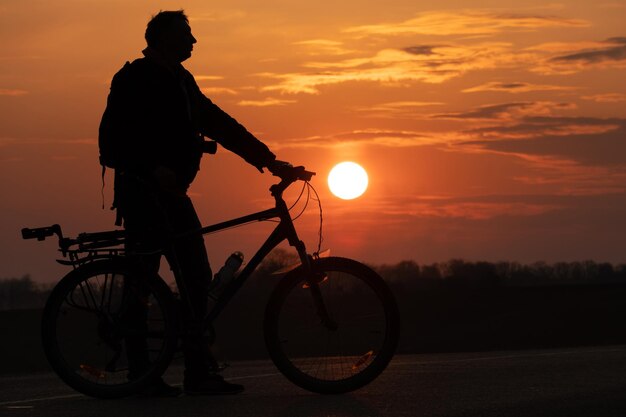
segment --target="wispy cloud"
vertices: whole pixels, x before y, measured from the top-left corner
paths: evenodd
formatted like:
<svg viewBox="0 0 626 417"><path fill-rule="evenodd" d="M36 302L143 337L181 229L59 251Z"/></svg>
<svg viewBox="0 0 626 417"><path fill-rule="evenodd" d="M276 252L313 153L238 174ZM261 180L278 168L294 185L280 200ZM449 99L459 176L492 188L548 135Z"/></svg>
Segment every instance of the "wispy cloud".
<svg viewBox="0 0 626 417"><path fill-rule="evenodd" d="M258 107L281 106L292 104L297 102L296 100L280 99L273 98L269 97L271 98L266 98L262 100L242 100L237 103L237 105L242 106Z"/></svg>
<svg viewBox="0 0 626 417"><path fill-rule="evenodd" d="M556 110L571 110L576 108L575 104L566 102L536 101L530 101L526 102L515 102L495 104L480 106L474 109L462 112L433 114L431 117L441 119L454 119L484 121L486 120L493 121L513 121L530 116L550 115Z"/></svg>
<svg viewBox="0 0 626 417"><path fill-rule="evenodd" d="M396 196L392 199L380 199L371 201L365 209L380 216L389 216L398 217L463 219L475 221L482 221L500 217L523 217L536 216L559 210L566 206L556 198L543 196L488 195L486 196L462 197L438 196ZM339 211L342 207L338 207L333 211Z"/></svg>
<svg viewBox="0 0 626 417"><path fill-rule="evenodd" d="M419 115L421 110L425 107L445 105L441 102L402 101L398 101L396 102L390 102L367 106L354 107L354 111L369 116L367 117L388 118L414 118Z"/></svg>
<svg viewBox="0 0 626 417"><path fill-rule="evenodd" d="M490 82L462 90L465 93L480 92L493 91L513 93L521 93L539 91L568 91L578 89L578 87L555 85L535 84L523 82Z"/></svg>
<svg viewBox="0 0 626 417"><path fill-rule="evenodd" d="M224 78L223 76L215 75L196 75L194 77L196 81L210 81L223 80Z"/></svg>
<svg viewBox="0 0 626 417"><path fill-rule="evenodd" d="M283 147L301 148L314 147L336 147L358 145L372 145L394 147L407 147L424 146L444 143L446 135L434 135L427 132L396 130L372 129L365 129L339 133L328 135L321 135L302 138L296 138L274 144L276 148Z"/></svg>
<svg viewBox="0 0 626 417"><path fill-rule="evenodd" d="M538 102L513 102L482 106L463 112L454 113L434 114L429 117L465 121L465 126L457 134L466 140L452 141L461 147L474 146L492 150L518 152L533 155L567 155L576 160L597 163L622 163L621 152L616 150L623 148L626 152L626 143L621 137L626 131L626 120L619 118L601 118L577 116L563 116L563 113L576 108L572 103L562 102L536 101Z"/></svg>
<svg viewBox="0 0 626 417"><path fill-rule="evenodd" d="M39 138L26 138L4 137L0 137L0 147L7 146L21 146L26 145L33 146L53 144L76 145L97 145L97 139L93 138L71 139L61 139Z"/></svg>
<svg viewBox="0 0 626 417"><path fill-rule="evenodd" d="M436 11L420 13L416 17L400 22L357 26L348 28L345 32L363 35L438 35L442 36L457 35L491 35L511 30L518 31L526 31L552 27L587 27L591 23L580 19L570 19L554 16L547 16L499 13L491 11L468 10L460 12Z"/></svg>
<svg viewBox="0 0 626 417"><path fill-rule="evenodd" d="M626 94L614 93L603 93L605 94L600 94L586 95L581 97L582 99L587 100L593 101L601 103L615 103L619 102L626 101Z"/></svg>
<svg viewBox="0 0 626 417"><path fill-rule="evenodd" d="M22 96L28 94L28 91L20 89L10 89L0 88L0 96L9 96L13 97Z"/></svg>
<svg viewBox="0 0 626 417"><path fill-rule="evenodd" d="M194 13L189 18L191 22L218 22L235 20L242 19L246 18L247 14L244 10L223 10L218 12Z"/></svg>
<svg viewBox="0 0 626 417"><path fill-rule="evenodd" d="M549 116L547 117L524 117L510 120L513 123L474 128L465 131L466 134L471 135L482 140L509 140L532 139L540 137L552 136L599 135L604 133L613 131L619 128L619 120L586 118L582 117L559 117Z"/></svg>
<svg viewBox="0 0 626 417"><path fill-rule="evenodd" d="M309 55L344 55L356 52L351 49L345 48L343 42L333 40L323 39L313 39L302 41L294 42L295 45L299 45L307 47Z"/></svg>
<svg viewBox="0 0 626 417"><path fill-rule="evenodd" d="M584 163L609 166L618 165L626 165L623 161L622 155L626 152L626 143L623 139L626 134L626 119L605 119L578 117L550 117L525 117L510 125L482 127L465 131L466 135L473 136L475 140L462 143L462 145L477 145L483 148L504 152L519 153L530 155L548 155L564 157Z"/></svg>
<svg viewBox="0 0 626 417"><path fill-rule="evenodd" d="M621 61L626 60L626 37L618 37L614 38L611 38L606 41L607 47L589 50L552 58L551 60L555 62L568 62L597 63L605 61Z"/></svg>
<svg viewBox="0 0 626 417"><path fill-rule="evenodd" d="M418 45L401 49L384 49L372 56L324 62L308 62L303 65L313 71L283 74L271 73L263 73L258 75L276 79L278 83L264 87L263 91L279 91L283 93L301 93L316 94L320 92L319 87L348 82L375 82L386 85L396 85L409 82L419 81L429 83L440 83L473 70L513 67L522 62L532 60L525 54L512 54L511 44L490 42L471 45L429 45L425 47ZM420 53L415 53L421 48L428 48Z"/></svg>
<svg viewBox="0 0 626 417"><path fill-rule="evenodd" d="M536 72L548 74L569 74L579 72L591 68L626 68L626 37L614 37L602 42L591 44L585 48L565 50L561 53L548 59L544 62L532 70ZM545 49L551 44L538 46L535 50ZM558 44L550 46L557 48L560 46L565 49L566 45Z"/></svg>
<svg viewBox="0 0 626 417"><path fill-rule="evenodd" d="M204 87L200 89L204 93L208 95L219 95L223 94L230 95L236 95L239 93L234 89L226 87Z"/></svg>

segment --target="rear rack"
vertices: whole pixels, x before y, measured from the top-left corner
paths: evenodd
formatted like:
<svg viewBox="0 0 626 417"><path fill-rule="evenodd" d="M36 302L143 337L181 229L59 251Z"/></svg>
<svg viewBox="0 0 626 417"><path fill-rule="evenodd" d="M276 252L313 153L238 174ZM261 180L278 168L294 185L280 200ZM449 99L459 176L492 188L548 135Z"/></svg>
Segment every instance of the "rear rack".
<svg viewBox="0 0 626 417"><path fill-rule="evenodd" d="M76 239L64 237L60 225L56 224L51 226L38 228L26 228L22 229L22 237L25 239L35 239L42 241L51 236L57 235L59 240L59 249L63 255L67 260L63 259L57 260L60 264L73 266L75 268L80 265L99 259L103 259L125 255L126 232L123 230L115 230L102 232L88 233L80 233Z"/></svg>

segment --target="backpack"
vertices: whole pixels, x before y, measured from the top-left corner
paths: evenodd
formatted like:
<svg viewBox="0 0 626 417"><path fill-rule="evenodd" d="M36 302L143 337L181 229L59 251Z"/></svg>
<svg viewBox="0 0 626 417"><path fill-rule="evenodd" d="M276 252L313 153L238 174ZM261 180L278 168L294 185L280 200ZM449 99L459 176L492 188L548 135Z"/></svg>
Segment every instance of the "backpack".
<svg viewBox="0 0 626 417"><path fill-rule="evenodd" d="M131 75L131 64L128 61L124 66L113 78L111 85L111 91L107 100L107 106L103 114L99 129L98 143L99 147L99 159L100 163L103 168L103 175L107 168L117 168L119 156L123 154L124 150L123 148L124 144L121 138L121 133L125 127L119 117L115 113L120 104L115 92L115 88L121 85L128 83Z"/></svg>
<svg viewBox="0 0 626 417"><path fill-rule="evenodd" d="M118 169L120 156L124 154L124 144L122 132L124 128L123 123L115 113L119 104L119 100L115 95L114 88L121 84L130 82L131 71L132 69L130 62L126 62L124 66L113 78L111 85L111 91L107 99L107 106L103 114L99 129L98 141L99 153L99 161L102 168L102 207L104 210L104 193L106 168ZM118 173L116 169L114 183L114 197L111 210L116 210L116 218L115 223L118 227L122 225L122 215L118 207L116 190L118 179Z"/></svg>

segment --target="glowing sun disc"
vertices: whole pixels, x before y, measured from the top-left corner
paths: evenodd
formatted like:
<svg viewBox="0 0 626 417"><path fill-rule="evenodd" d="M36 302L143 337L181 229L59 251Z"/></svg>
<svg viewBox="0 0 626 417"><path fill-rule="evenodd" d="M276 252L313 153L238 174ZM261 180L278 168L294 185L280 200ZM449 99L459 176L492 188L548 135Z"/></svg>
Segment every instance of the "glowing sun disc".
<svg viewBox="0 0 626 417"><path fill-rule="evenodd" d="M349 200L354 199L362 195L366 190L368 186L368 176L364 168L353 162L343 162L334 166L330 172L328 178L328 184L331 191L334 195L342 199Z"/></svg>

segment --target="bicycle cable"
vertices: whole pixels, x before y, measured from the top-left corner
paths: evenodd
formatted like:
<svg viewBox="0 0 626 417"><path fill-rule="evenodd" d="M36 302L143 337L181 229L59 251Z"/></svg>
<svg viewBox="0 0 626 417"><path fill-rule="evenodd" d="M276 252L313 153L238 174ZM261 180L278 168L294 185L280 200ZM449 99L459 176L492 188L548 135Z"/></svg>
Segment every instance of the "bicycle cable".
<svg viewBox="0 0 626 417"><path fill-rule="evenodd" d="M312 190L315 196L314 199L318 203L320 219L319 223L318 240L318 244L317 251L313 253L314 257L319 258L319 254L321 250L321 246L323 241L323 212L322 208L321 201L317 192L314 187L307 182L306 184L310 190Z"/></svg>
<svg viewBox="0 0 626 417"><path fill-rule="evenodd" d="M297 198L293 204L289 207L288 211L292 211L300 201L304 195L305 187L307 192L306 199L303 207L297 215L292 218L292 221L296 221L297 219L301 217L306 210L311 199L315 200L318 204L319 212L319 220L318 241L317 250L313 254L314 257L318 257L321 250L321 246L323 242L323 212L321 202L319 195L315 189L308 181L304 181L303 186ZM277 220L267 219L262 221L276 222L280 222ZM310 196L312 191L315 197Z"/></svg>
<svg viewBox="0 0 626 417"><path fill-rule="evenodd" d="M296 202L289 210L291 210L300 199L303 193L305 188L307 188L307 195L306 200L303 207L299 213L294 217L293 216L292 221L294 221L298 219L304 212L308 206L310 199L310 190L305 186L309 183L305 182L300 196Z"/></svg>

